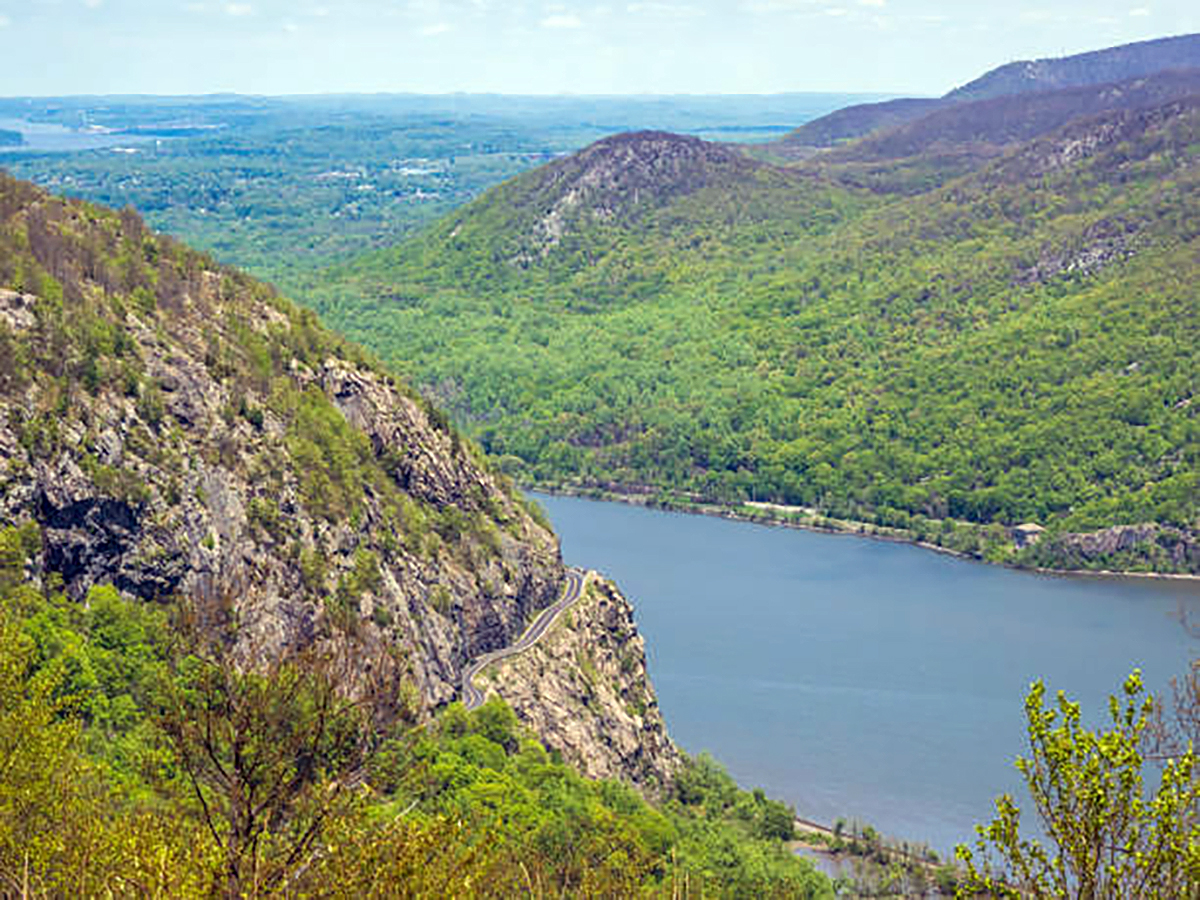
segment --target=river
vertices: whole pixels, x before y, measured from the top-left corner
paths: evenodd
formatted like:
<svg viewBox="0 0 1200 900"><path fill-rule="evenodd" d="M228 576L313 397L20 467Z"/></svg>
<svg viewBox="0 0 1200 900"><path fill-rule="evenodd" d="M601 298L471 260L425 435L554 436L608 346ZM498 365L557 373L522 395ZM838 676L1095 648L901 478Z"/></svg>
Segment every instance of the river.
<svg viewBox="0 0 1200 900"><path fill-rule="evenodd" d="M886 835L926 842L942 853L973 836L973 824L990 818L996 792L1021 790L1012 760L1024 750L1023 697L1035 678L1083 703L1086 720L1103 723L1107 699L1136 665L1155 692L1184 671L1200 646L1181 623L1184 616L1200 622L1200 583L1179 581L1046 576L972 563L907 545L793 530L594 501L535 495L560 533L566 562L610 575L634 604L638 626L646 638L650 672L672 737L688 752L710 751L745 788L757 786L794 805L800 815L829 824L839 817L869 822Z"/></svg>

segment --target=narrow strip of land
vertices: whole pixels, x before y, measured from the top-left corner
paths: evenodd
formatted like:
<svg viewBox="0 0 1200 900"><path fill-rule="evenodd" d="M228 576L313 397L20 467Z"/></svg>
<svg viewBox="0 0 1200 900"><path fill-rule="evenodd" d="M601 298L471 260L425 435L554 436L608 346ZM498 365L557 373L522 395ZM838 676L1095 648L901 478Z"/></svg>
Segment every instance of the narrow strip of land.
<svg viewBox="0 0 1200 900"><path fill-rule="evenodd" d="M801 835L805 833L815 834L827 839L839 838L848 844L854 843L856 839L866 841L861 835L856 836L851 832L839 832L826 826L795 816L794 821L795 830ZM927 857L878 838L878 848L890 858L916 864L935 871L939 863ZM843 850L835 850L830 846L808 844L808 849L835 857L839 852L847 852Z"/></svg>
<svg viewBox="0 0 1200 900"><path fill-rule="evenodd" d="M560 614L576 602L582 594L585 576L581 571L569 568L566 572L566 582L560 599L553 605L544 610L534 622L517 641L507 647L487 653L470 663L463 672L462 685L462 700L467 710L473 710L484 704L485 694L473 684L473 680L483 669L495 662L524 652L537 643Z"/></svg>

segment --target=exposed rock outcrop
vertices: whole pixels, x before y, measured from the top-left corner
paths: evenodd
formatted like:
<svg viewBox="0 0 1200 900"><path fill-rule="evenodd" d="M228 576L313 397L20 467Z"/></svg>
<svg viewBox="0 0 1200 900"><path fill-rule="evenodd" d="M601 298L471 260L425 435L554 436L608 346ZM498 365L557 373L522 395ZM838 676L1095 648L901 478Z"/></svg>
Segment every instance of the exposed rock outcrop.
<svg viewBox="0 0 1200 900"><path fill-rule="evenodd" d="M578 770L591 777L625 779L652 793L668 783L680 761L680 755L670 739L646 670L643 638L638 634L631 605L612 583L590 572L581 599L559 619L539 643L522 655L508 659L483 672L478 683L510 704L519 717Z"/></svg>
<svg viewBox="0 0 1200 900"><path fill-rule="evenodd" d="M613 135L499 187L466 210L448 236L468 244L472 238L471 210L495 205L500 207L507 224L506 260L517 267L529 267L549 257L558 246L576 247L575 240L601 226L625 227L646 222L673 203L708 189L771 184L786 191L807 181L792 171L752 159L731 146L662 131L642 131Z"/></svg>
<svg viewBox="0 0 1200 900"><path fill-rule="evenodd" d="M0 452L0 523L35 520L43 534L38 577L61 576L68 596L82 600L91 586L105 582L148 602L181 598L249 664L318 643L346 661L346 684L394 708L406 693L417 714L457 697L464 661L507 643L558 594L563 571L555 535L531 518L521 499L434 410L264 286L146 231L137 218L60 200L4 179L0 258L34 289L0 291Z"/></svg>
<svg viewBox="0 0 1200 900"><path fill-rule="evenodd" d="M1200 531L1148 523L1140 525L1119 526L1088 533L1061 533L1048 535L1023 552L1022 562L1038 565L1053 564L1055 568L1084 570L1139 571L1200 575Z"/></svg>

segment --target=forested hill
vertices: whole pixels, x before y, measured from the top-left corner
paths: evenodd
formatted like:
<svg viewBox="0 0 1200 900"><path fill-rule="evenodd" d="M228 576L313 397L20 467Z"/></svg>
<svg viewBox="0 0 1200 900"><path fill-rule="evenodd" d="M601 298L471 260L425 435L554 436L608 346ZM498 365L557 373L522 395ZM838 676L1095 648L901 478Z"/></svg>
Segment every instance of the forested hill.
<svg viewBox="0 0 1200 900"><path fill-rule="evenodd" d="M766 500L799 508L789 515L806 521L851 520L999 560L1050 566L1200 571L1197 379L1200 375L1198 278L1200 110L1191 99L1078 120L936 189L896 199L761 165L739 181L661 197L637 219L616 221L602 213L616 201L600 191L574 210L568 227L540 257L516 259L512 250L538 233L510 197L542 195L558 170L540 169L497 189L411 243L338 269L311 294L330 321L387 356L446 404L507 470L526 482L658 492L663 502Z"/></svg>
<svg viewBox="0 0 1200 900"><path fill-rule="evenodd" d="M1122 82L1172 70L1200 67L1200 35L1185 35L1119 46L1060 58L1013 62L997 68L939 98L914 98L851 106L807 123L770 145L770 152L784 158L804 158L821 149L826 149L868 135L881 135L889 130L961 103ZM993 130L1022 106L992 107Z"/></svg>
<svg viewBox="0 0 1200 900"><path fill-rule="evenodd" d="M801 173L752 160L726 146L661 132L637 132L604 139L578 153L498 186L480 200L447 217L398 252L385 251L372 258L388 269L394 260L404 260L405 281L396 286L398 302L403 306L409 281L429 285L471 285L482 294L494 290L526 292L533 286L570 301L580 308L612 304L654 293L662 286L667 260L637 238L644 233L684 236L700 217L732 227L780 227L796 236L825 230L859 204L852 193L820 182ZM335 269L351 278L358 267L352 263Z"/></svg>
<svg viewBox="0 0 1200 900"><path fill-rule="evenodd" d="M471 714L458 703L464 666L480 654L514 643L534 613L558 600L565 577L556 539L543 519L441 414L363 353L261 283L147 229L137 215L61 199L0 175L0 884L31 896L159 895L172 897L466 895L831 897L829 881L787 850L795 815L783 804L743 791L710 759L684 759L666 736L629 604L614 587L591 573L531 666L486 672L489 701Z"/></svg>
<svg viewBox="0 0 1200 900"><path fill-rule="evenodd" d="M1119 110L1140 110L1200 94L1200 68L1170 70L1121 82L1010 95L943 106L911 122L884 129L810 159L803 167L850 185L864 186L876 191L921 192L975 170L1017 146L1058 129L1072 119Z"/></svg>

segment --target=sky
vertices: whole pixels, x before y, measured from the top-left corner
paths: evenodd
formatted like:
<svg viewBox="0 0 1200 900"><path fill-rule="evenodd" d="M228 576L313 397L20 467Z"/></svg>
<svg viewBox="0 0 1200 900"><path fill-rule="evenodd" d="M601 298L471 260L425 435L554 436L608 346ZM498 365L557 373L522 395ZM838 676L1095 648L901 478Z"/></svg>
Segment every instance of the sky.
<svg viewBox="0 0 1200 900"><path fill-rule="evenodd" d="M492 0L0 0L0 95L248 93L271 94L370 92L553 94L867 92L937 95L1007 61L1074 53L1137 40L1200 31L1199 0L710 0L636 0L632 2Z"/></svg>

